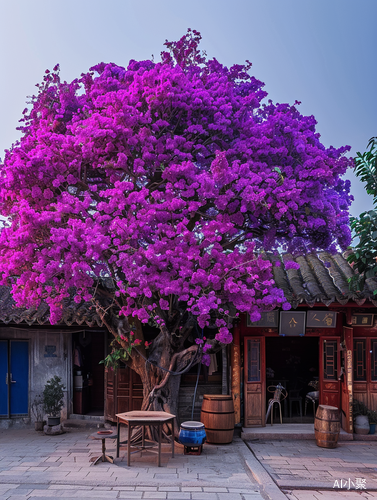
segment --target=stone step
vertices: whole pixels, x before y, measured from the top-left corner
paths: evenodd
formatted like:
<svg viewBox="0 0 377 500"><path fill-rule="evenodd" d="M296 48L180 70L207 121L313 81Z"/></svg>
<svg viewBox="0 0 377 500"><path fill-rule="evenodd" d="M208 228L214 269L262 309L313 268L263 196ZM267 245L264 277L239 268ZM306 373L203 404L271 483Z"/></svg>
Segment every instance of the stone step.
<svg viewBox="0 0 377 500"><path fill-rule="evenodd" d="M100 421L104 422L105 420L104 416L102 415L86 415L76 414L72 413L71 415L70 413L69 419L89 420Z"/></svg>
<svg viewBox="0 0 377 500"><path fill-rule="evenodd" d="M93 419L70 418L62 422L63 428L68 429L76 428L85 429L89 429L102 428L107 427L108 424L105 424L104 420L94 419Z"/></svg>
<svg viewBox="0 0 377 500"><path fill-rule="evenodd" d="M244 441L263 440L271 441L272 440L315 440L314 424L278 424L271 425L269 424L264 427L246 428L242 429L241 437ZM354 435L346 433L342 428L339 435L339 441L352 441Z"/></svg>

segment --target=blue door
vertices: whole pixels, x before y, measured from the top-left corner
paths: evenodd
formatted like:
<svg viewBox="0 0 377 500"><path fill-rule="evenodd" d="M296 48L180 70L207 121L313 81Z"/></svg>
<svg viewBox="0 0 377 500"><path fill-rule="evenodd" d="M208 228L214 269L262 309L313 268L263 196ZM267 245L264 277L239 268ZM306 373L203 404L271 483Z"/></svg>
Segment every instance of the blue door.
<svg viewBox="0 0 377 500"><path fill-rule="evenodd" d="M0 340L0 417L8 416L8 340Z"/></svg>
<svg viewBox="0 0 377 500"><path fill-rule="evenodd" d="M28 384L29 366L28 343L27 341L10 341L10 371L11 375L10 384L10 416L28 414Z"/></svg>
<svg viewBox="0 0 377 500"><path fill-rule="evenodd" d="M22 341L12 340L10 341L0 341L0 416L10 417L28 414L29 357L28 350L28 341Z"/></svg>

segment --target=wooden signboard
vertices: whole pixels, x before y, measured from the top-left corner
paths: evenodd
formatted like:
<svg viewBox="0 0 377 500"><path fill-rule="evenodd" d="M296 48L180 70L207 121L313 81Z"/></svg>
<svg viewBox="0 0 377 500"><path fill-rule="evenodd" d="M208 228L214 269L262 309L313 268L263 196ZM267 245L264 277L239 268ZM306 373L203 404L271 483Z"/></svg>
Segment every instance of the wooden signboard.
<svg viewBox="0 0 377 500"><path fill-rule="evenodd" d="M250 316L248 314L247 321L247 326L250 327L278 328L279 311L277 310L273 310L275 311L266 312L262 312L261 314L261 318L259 321L255 322L251 322L250 320Z"/></svg>
<svg viewBox="0 0 377 500"><path fill-rule="evenodd" d="M352 325L354 326L358 326L369 327L373 326L374 315L372 314L355 314L353 315L352 316Z"/></svg>
<svg viewBox="0 0 377 500"><path fill-rule="evenodd" d="M325 310L321 311L312 310L307 312L307 316L306 323L307 328L335 328L336 326L337 313L336 312Z"/></svg>
<svg viewBox="0 0 377 500"><path fill-rule="evenodd" d="M280 314L280 318L279 335L286 336L301 336L305 335L305 326L306 312L299 311L282 311Z"/></svg>

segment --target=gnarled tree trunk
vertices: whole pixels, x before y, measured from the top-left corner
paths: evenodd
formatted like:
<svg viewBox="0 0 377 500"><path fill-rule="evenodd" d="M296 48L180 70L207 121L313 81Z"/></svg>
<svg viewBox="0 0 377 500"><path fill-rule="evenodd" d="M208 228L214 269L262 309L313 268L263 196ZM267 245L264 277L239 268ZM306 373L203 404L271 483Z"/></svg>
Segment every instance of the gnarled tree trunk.
<svg viewBox="0 0 377 500"><path fill-rule="evenodd" d="M178 404L181 376L182 372L188 371L190 367L201 361L201 348L196 344L184 349L184 342L191 330L192 325L188 324L183 334L177 336L162 327L147 351L144 346L144 336L140 322L135 322L136 328L134 339L142 341L139 345L133 348L127 364L132 369L140 376L143 386L143 397L142 410L157 411L164 411L178 416ZM106 325L116 339L123 333L129 333L127 323L113 316L111 323ZM179 430L177 418L175 424L175 437L177 437ZM167 434L171 434L171 429L166 426L163 431ZM153 430L149 430L149 437L154 438ZM127 348L127 343L121 342L122 347Z"/></svg>

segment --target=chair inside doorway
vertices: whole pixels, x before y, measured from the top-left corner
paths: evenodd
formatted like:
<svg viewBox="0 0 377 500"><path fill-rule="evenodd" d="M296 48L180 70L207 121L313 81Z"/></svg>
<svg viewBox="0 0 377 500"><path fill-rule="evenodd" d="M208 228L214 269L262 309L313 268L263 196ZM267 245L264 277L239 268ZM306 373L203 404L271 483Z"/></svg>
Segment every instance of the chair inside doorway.
<svg viewBox="0 0 377 500"><path fill-rule="evenodd" d="M311 404L307 406L305 415L305 403L307 394L313 392L313 388L308 384L314 380L318 380L319 368L319 342L318 337L268 337L266 341L266 387L272 386L276 386L280 383L287 391L287 398L280 401L283 423L310 423L314 422L315 410ZM279 421L278 405L275 405L275 411L272 407L272 413L275 413L274 418L274 423ZM268 403L271 399L271 394L267 391L266 398L266 413L268 409Z"/></svg>

